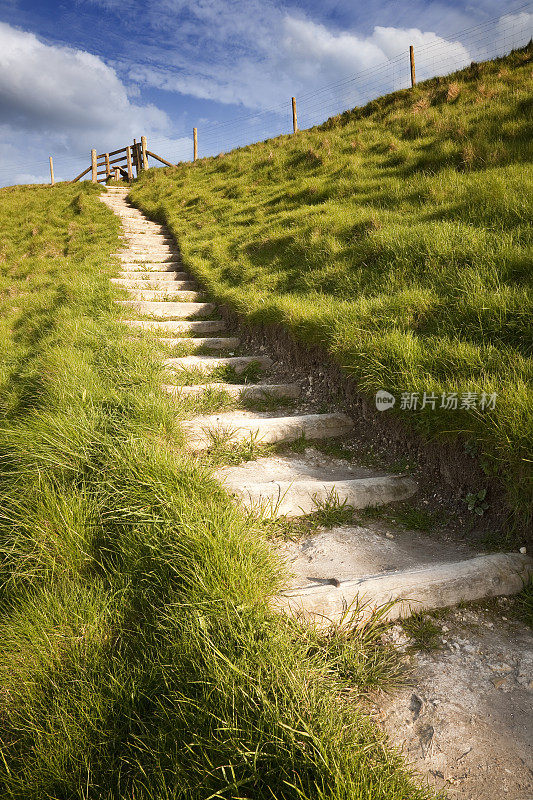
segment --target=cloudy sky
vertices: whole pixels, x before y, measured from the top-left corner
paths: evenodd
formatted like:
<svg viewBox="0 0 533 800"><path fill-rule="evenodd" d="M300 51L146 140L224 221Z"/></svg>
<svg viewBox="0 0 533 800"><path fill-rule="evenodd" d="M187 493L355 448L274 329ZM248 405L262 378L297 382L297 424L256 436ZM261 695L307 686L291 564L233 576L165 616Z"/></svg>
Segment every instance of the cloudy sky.
<svg viewBox="0 0 533 800"><path fill-rule="evenodd" d="M301 126L306 126L393 89L409 85L408 47L414 44L418 79L449 72L470 62L505 52L528 41L533 32L533 3L496 0L253 0L67 0L0 0L0 129L3 144L0 165L0 185L48 180L48 155L53 154L57 179L68 179L88 165L90 149L116 149L145 133L151 149L175 161L190 158L192 127L199 127L200 156L290 130L290 96L296 95Z"/></svg>

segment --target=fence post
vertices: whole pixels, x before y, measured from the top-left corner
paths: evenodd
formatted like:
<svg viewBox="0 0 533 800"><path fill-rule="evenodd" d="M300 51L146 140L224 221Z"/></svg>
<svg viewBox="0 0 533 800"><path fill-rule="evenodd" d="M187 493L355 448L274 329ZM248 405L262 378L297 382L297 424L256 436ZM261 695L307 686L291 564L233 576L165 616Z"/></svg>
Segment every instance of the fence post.
<svg viewBox="0 0 533 800"><path fill-rule="evenodd" d="M105 153L105 163L106 175L106 179L110 176L111 172L110 165L109 153Z"/></svg>
<svg viewBox="0 0 533 800"><path fill-rule="evenodd" d="M410 45L409 52L410 50L410 63L411 81L411 85L413 88L416 84L415 68L414 49L413 45Z"/></svg>
<svg viewBox="0 0 533 800"><path fill-rule="evenodd" d="M147 147L147 141L145 136L141 137L142 159L143 169L147 169L148 167L147 152L146 153Z"/></svg>
<svg viewBox="0 0 533 800"><path fill-rule="evenodd" d="M197 127L193 128L193 161L196 161L198 156L198 148L197 131Z"/></svg>
<svg viewBox="0 0 533 800"><path fill-rule="evenodd" d="M292 97L292 107L293 129L293 133L296 133L298 130L297 114L296 105L296 101L295 97Z"/></svg>
<svg viewBox="0 0 533 800"><path fill-rule="evenodd" d="M127 165L128 179L130 182L133 178L132 161L131 152L131 148L132 147L128 146L126 147Z"/></svg>
<svg viewBox="0 0 533 800"><path fill-rule="evenodd" d="M97 183L97 152L94 148L91 151L91 164L92 174L91 179L93 183Z"/></svg>
<svg viewBox="0 0 533 800"><path fill-rule="evenodd" d="M55 182L54 177L53 160L51 155L49 158L50 167L51 183L52 187L53 186Z"/></svg>
<svg viewBox="0 0 533 800"><path fill-rule="evenodd" d="M137 162L137 139L133 139L133 146L131 149L131 156L133 160L133 165L135 168L135 174L138 179L139 175L139 165Z"/></svg>
<svg viewBox="0 0 533 800"><path fill-rule="evenodd" d="M114 173L114 177L116 181L119 181L120 179L120 172L118 168L115 168Z"/></svg>

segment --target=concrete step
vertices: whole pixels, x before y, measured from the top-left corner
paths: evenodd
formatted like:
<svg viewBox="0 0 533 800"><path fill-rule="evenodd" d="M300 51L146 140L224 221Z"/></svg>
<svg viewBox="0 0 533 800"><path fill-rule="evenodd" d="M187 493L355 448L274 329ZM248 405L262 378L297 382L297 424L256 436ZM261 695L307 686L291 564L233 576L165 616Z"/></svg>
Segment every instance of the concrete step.
<svg viewBox="0 0 533 800"><path fill-rule="evenodd" d="M240 340L236 337L227 336L229 337L188 337L172 338L160 337L160 341L169 347L186 345L193 348L202 348L216 351L221 350L234 350L239 346Z"/></svg>
<svg viewBox="0 0 533 800"><path fill-rule="evenodd" d="M140 224L137 222L132 222L124 220L122 224L123 231L128 235L142 236L147 235L161 235L167 237L171 236L167 230L163 226L148 224Z"/></svg>
<svg viewBox="0 0 533 800"><path fill-rule="evenodd" d="M148 254L125 252L111 254L115 257L119 258L123 263L128 265L128 269L133 265L148 264L152 266L156 269L161 269L161 264L178 265L179 263L176 253L169 255Z"/></svg>
<svg viewBox="0 0 533 800"><path fill-rule="evenodd" d="M191 355L177 358L169 358L164 360L164 366L175 371L186 370L193 370L205 373L211 372L217 368L233 368L237 374L241 373L248 367L253 364L258 364L262 369L266 369L271 366L272 362L270 358L262 356L254 357L245 356L229 357L221 357L199 356Z"/></svg>
<svg viewBox="0 0 533 800"><path fill-rule="evenodd" d="M211 383L188 386L162 385L163 390L174 396L199 396L208 391L222 391L234 399L261 400L271 398L296 399L300 393L300 386L296 384L229 384L221 382L213 382Z"/></svg>
<svg viewBox="0 0 533 800"><path fill-rule="evenodd" d="M125 246L121 253L133 255L137 258L138 254L145 256L153 255L154 256L172 256L176 257L178 253L176 249L172 247L156 246L152 247L139 245L139 246L131 245L133 246Z"/></svg>
<svg viewBox="0 0 533 800"><path fill-rule="evenodd" d="M265 414L238 411L213 415L201 416L182 424L188 443L192 450L197 451L208 449L216 438L223 437L229 442L238 443L252 439L262 443L276 443L293 441L303 436L309 439L320 439L340 436L349 432L353 426L352 420L344 413L313 414L283 417L269 416Z"/></svg>
<svg viewBox="0 0 533 800"><path fill-rule="evenodd" d="M172 249L175 247L175 243L173 239L158 234L132 235L130 232L121 237L122 239L123 246L132 249L146 249L150 250L155 249Z"/></svg>
<svg viewBox="0 0 533 800"><path fill-rule="evenodd" d="M177 273L166 273L165 277L158 279L128 278L112 278L111 282L126 289L132 289L145 291L148 290L162 290L170 292L177 291L195 291L198 287L197 282L190 280L177 280L167 277Z"/></svg>
<svg viewBox="0 0 533 800"><path fill-rule="evenodd" d="M287 481L280 480L261 483L242 483L233 479L226 484L233 495L239 497L242 505L249 509L261 509L272 517L284 516L293 518L316 512L320 504L331 502L343 504L359 509L381 505L410 498L417 490L417 484L409 477L385 476L329 481L322 481L314 479Z"/></svg>
<svg viewBox="0 0 533 800"><path fill-rule="evenodd" d="M141 247L154 248L164 248L175 247L176 243L173 237L167 236L160 233L139 233L135 234L128 232L127 233L123 232L121 236L122 242L126 241L133 248Z"/></svg>
<svg viewBox="0 0 533 800"><path fill-rule="evenodd" d="M166 261L148 262L144 261L140 263L124 261L122 265L125 272L132 273L136 273L141 277L150 274L150 278L154 272L158 275L162 275L166 272L173 274L178 278L185 279L190 277L187 273L183 272L183 266L180 261L176 260ZM181 268L181 271L176 271L176 268Z"/></svg>
<svg viewBox="0 0 533 800"><path fill-rule="evenodd" d="M174 238L167 230L160 228L155 229L141 228L137 225L135 226L127 226L128 232L128 238L140 241L148 241L152 240L157 241L165 240L174 242Z"/></svg>
<svg viewBox="0 0 533 800"><path fill-rule="evenodd" d="M321 627L327 627L342 620L349 621L351 615L356 614L362 620L369 617L374 610L391 604L382 617L389 620L408 617L413 613L431 609L442 608L503 595L509 595L520 592L528 579L533 573L533 561L529 556L516 553L498 553L475 557L453 562L437 563L422 567L376 574L370 574L350 580L330 580L322 578L319 583L292 588L275 598L273 604L276 609Z"/></svg>
<svg viewBox="0 0 533 800"><path fill-rule="evenodd" d="M173 318L184 319L197 316L206 316L212 314L215 310L216 306L212 303L192 302L166 302L135 300L117 300L115 302L144 315L149 315L162 318Z"/></svg>
<svg viewBox="0 0 533 800"><path fill-rule="evenodd" d="M142 270L125 270L120 273L120 278L111 280L131 281L139 285L153 283L174 283L187 282L194 283L188 273L169 270L170 271Z"/></svg>
<svg viewBox="0 0 533 800"><path fill-rule="evenodd" d="M167 332L177 334L210 334L224 331L227 328L225 322L221 320L186 320L123 320L124 324L144 330L159 332Z"/></svg>
<svg viewBox="0 0 533 800"><path fill-rule="evenodd" d="M200 300L202 296L201 292L195 291L181 290L171 284L166 289L129 289L128 292L132 299L140 301L165 301L192 302Z"/></svg>

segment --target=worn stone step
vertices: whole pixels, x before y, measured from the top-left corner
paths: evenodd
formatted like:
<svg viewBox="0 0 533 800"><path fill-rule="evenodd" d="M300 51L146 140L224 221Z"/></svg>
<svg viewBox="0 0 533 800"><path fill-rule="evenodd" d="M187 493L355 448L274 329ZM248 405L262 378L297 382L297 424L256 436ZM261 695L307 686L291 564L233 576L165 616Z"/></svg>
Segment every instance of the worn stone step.
<svg viewBox="0 0 533 800"><path fill-rule="evenodd" d="M198 285L195 281L189 280L177 280L167 277L177 273L166 273L165 277L160 279L136 278L112 278L111 282L125 289L132 289L145 291L150 290L162 290L170 292L177 291L193 291L197 289Z"/></svg>
<svg viewBox="0 0 533 800"><path fill-rule="evenodd" d="M114 280L132 281L139 285L148 284L153 282L158 283L188 282L193 283L193 281L188 273L175 271L171 270L167 271L145 270L125 270L120 273L120 278Z"/></svg>
<svg viewBox="0 0 533 800"><path fill-rule="evenodd" d="M148 262L144 261L139 263L125 261L122 265L124 272L132 273L136 273L140 276L144 276L150 273L156 273L161 275L168 271L168 273L174 274L179 278L185 279L191 277L187 273L183 272L183 266L180 261L176 260L168 261ZM181 271L176 272L176 268L181 268Z"/></svg>
<svg viewBox="0 0 533 800"><path fill-rule="evenodd" d="M221 332L226 329L226 323L222 320L123 320L124 324L144 330L159 332L167 332L177 334L207 334Z"/></svg>
<svg viewBox="0 0 533 800"><path fill-rule="evenodd" d="M153 255L154 256L169 256L174 255L176 258L177 250L173 247L152 247L139 245L139 246L133 245L126 247L122 250L122 254L128 254L133 255L137 258L138 254L145 256Z"/></svg>
<svg viewBox="0 0 533 800"><path fill-rule="evenodd" d="M332 481L312 479L289 481L278 480L261 483L241 483L234 477L226 483L231 493L239 498L242 504L249 509L260 508L270 516L298 517L315 512L321 503L331 502L346 504L356 509L372 507L406 499L412 496L417 490L417 483L408 477L389 476L360 478Z"/></svg>
<svg viewBox="0 0 533 800"><path fill-rule="evenodd" d="M423 567L360 577L356 579L339 581L323 580L318 584L292 588L274 598L273 605L276 609L321 627L328 627L343 620L347 622L354 613L363 619L369 617L374 610L381 608L382 618L389 620L408 617L413 613L431 609L442 608L498 596L519 593L533 572L533 561L529 556L516 553L496 553L453 562L437 563ZM388 610L382 609L389 604Z"/></svg>
<svg viewBox="0 0 533 800"><path fill-rule="evenodd" d="M128 264L129 269L132 265L145 263L152 266L156 269L161 269L161 264L177 265L181 262L178 261L176 253L169 255L161 255L150 253L144 254L140 253L123 252L119 253L111 254L115 257L119 258L124 264Z"/></svg>
<svg viewBox="0 0 533 800"><path fill-rule="evenodd" d="M157 239L151 237L143 241L141 237L137 238L133 238L130 234L122 237L121 244L124 250L150 252L172 252L176 250L176 244L171 240L166 239L162 237Z"/></svg>
<svg viewBox="0 0 533 800"><path fill-rule="evenodd" d="M167 237L172 235L162 226L150 223L145 223L141 224L137 222L131 222L123 219L122 224L123 231L130 235L140 236L149 235L161 235Z"/></svg>
<svg viewBox="0 0 533 800"><path fill-rule="evenodd" d="M233 368L237 374L241 373L248 367L253 364L257 364L263 369L270 367L273 361L269 358L264 356L247 356L225 357L197 356L191 355L182 357L165 359L163 363L166 367L175 371L186 370L193 370L207 373L219 368Z"/></svg>
<svg viewBox="0 0 533 800"><path fill-rule="evenodd" d="M132 299L140 301L165 301L170 302L174 301L183 302L191 302L200 300L202 296L200 292L191 290L183 290L168 284L168 288L160 289L146 289L142 288L130 289L127 291Z"/></svg>
<svg viewBox="0 0 533 800"><path fill-rule="evenodd" d="M201 416L182 424L189 446L196 451L208 449L216 438L223 437L229 442L237 443L252 439L261 443L276 443L293 441L303 436L309 439L320 439L340 436L349 432L353 426L352 420L346 415L340 412L325 414L312 414L284 417L278 417L239 411L213 415Z"/></svg>
<svg viewBox="0 0 533 800"><path fill-rule="evenodd" d="M133 226L126 224L125 228L128 232L128 238L141 241L162 241L162 240L174 242L174 238L169 231L161 227L153 228L141 227L137 225Z"/></svg>
<svg viewBox="0 0 533 800"><path fill-rule="evenodd" d="M176 247L175 243L172 239L165 237L151 234L144 236L138 235L140 236L135 237L130 234L122 237L122 243L125 248L135 250L139 249L146 250L172 250Z"/></svg>
<svg viewBox="0 0 533 800"><path fill-rule="evenodd" d="M241 341L236 337L227 336L229 337L184 337L174 338L160 337L160 341L164 344L170 347L175 346L181 346L185 344L190 347L207 349L216 351L219 350L232 350L237 348Z"/></svg>
<svg viewBox="0 0 533 800"><path fill-rule="evenodd" d="M117 300L115 302L124 306L141 314L164 318L179 318L183 319L198 316L206 316L212 314L215 310L216 306L212 303L202 302L167 302L136 300Z"/></svg>
<svg viewBox="0 0 533 800"><path fill-rule="evenodd" d="M162 385L163 390L174 396L200 396L208 391L222 391L233 398L258 401L271 398L296 399L300 393L300 386L296 384L229 384L221 382L213 382L209 383L188 386Z"/></svg>

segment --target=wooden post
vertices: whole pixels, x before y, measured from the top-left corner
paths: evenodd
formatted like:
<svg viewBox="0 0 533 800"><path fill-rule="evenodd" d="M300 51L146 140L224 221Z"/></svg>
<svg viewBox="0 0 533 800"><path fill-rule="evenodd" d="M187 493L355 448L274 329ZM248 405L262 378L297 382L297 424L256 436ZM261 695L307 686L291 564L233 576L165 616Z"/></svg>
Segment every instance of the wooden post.
<svg viewBox="0 0 533 800"><path fill-rule="evenodd" d="M295 97L292 97L292 107L293 129L293 133L296 133L298 130L297 116L296 105L296 101Z"/></svg>
<svg viewBox="0 0 533 800"><path fill-rule="evenodd" d="M141 137L142 159L143 169L147 169L148 167L147 152L147 141L145 136Z"/></svg>
<svg viewBox="0 0 533 800"><path fill-rule="evenodd" d="M110 176L111 172L110 166L109 153L105 153L105 163L106 175L106 179Z"/></svg>
<svg viewBox="0 0 533 800"><path fill-rule="evenodd" d="M97 182L97 152L94 148L91 151L91 156L92 182L95 183Z"/></svg>
<svg viewBox="0 0 533 800"><path fill-rule="evenodd" d="M128 179L130 182L133 178L132 162L131 151L131 147L127 145L126 151L127 161L127 165Z"/></svg>
<svg viewBox="0 0 533 800"><path fill-rule="evenodd" d="M136 177L140 176L139 175L139 174L138 151L136 139L134 137L133 144L133 161L136 171Z"/></svg>
<svg viewBox="0 0 533 800"><path fill-rule="evenodd" d="M115 168L114 173L114 177L116 181L119 181L120 179L120 172L118 168Z"/></svg>
<svg viewBox="0 0 533 800"><path fill-rule="evenodd" d="M52 187L53 186L55 182L54 177L53 160L51 155L49 158L50 167L51 183Z"/></svg>
<svg viewBox="0 0 533 800"><path fill-rule="evenodd" d="M198 148L197 131L197 127L193 128L193 161L196 161L198 156Z"/></svg>
<svg viewBox="0 0 533 800"><path fill-rule="evenodd" d="M410 45L410 64L411 80L411 84L413 88L416 84L415 68L414 49L413 45Z"/></svg>

